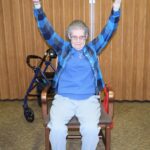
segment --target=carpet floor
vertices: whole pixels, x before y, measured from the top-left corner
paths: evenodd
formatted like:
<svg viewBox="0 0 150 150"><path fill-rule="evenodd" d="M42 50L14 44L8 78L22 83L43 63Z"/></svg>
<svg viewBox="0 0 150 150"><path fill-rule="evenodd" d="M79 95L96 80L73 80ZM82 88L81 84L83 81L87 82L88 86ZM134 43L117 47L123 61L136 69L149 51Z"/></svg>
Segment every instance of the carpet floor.
<svg viewBox="0 0 150 150"><path fill-rule="evenodd" d="M41 114L41 109L38 105L36 101L29 101L28 103L34 112L35 117L34 122L30 123L26 121L23 114L22 101L0 101L0 150L44 150L44 129ZM111 142L111 150L150 150L150 102L114 102L114 128L112 129ZM80 150L80 146L81 144L80 140L76 140L72 141L70 140L67 144L67 150ZM103 142L102 144L101 140L97 149L104 150Z"/></svg>

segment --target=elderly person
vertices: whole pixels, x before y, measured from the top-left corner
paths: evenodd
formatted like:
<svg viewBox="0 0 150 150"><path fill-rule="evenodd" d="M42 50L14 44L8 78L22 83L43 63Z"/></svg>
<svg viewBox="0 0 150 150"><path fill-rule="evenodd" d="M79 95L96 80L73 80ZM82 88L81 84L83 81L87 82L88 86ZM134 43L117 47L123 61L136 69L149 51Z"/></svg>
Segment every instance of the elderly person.
<svg viewBox="0 0 150 150"><path fill-rule="evenodd" d="M32 0L34 5L34 14L40 31L42 35L46 41L55 51L58 57L58 65L53 82L53 86L55 89L56 94L53 101L50 111L50 122L47 124L51 131L49 137L51 144L53 150L66 150L66 145L67 127L66 125L73 116L75 115L78 119L80 123L80 132L82 136L82 150L95 150L99 141L99 137L98 136L100 129L98 126L100 115L100 103L97 94L103 89L105 85L103 80L101 71L99 66L99 62L97 56L107 44L112 36L118 25L120 14L120 8L121 0L114 0L112 11L107 23L100 34L95 38L91 41L87 43L87 41L89 34L89 29L83 21L79 20L75 20L67 27L66 34L68 38L68 41L64 40L57 34L48 20L42 8L39 0Z"/></svg>

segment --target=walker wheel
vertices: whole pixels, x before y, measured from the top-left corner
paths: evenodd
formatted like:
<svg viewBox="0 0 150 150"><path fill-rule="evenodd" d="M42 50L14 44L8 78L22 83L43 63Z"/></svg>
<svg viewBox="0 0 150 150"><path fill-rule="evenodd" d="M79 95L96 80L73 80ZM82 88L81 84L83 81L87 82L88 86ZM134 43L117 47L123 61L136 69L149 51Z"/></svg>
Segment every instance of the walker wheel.
<svg viewBox="0 0 150 150"><path fill-rule="evenodd" d="M27 121L29 122L33 122L34 120L34 113L31 108L27 107L28 108L24 108L24 115Z"/></svg>

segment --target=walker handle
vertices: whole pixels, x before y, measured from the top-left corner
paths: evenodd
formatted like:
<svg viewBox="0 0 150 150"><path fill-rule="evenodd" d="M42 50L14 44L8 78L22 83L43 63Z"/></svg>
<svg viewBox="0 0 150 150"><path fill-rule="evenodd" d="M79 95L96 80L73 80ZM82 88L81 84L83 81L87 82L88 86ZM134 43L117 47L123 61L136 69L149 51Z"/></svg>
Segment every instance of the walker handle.
<svg viewBox="0 0 150 150"><path fill-rule="evenodd" d="M36 67L36 66L31 65L30 60L33 59L38 59L42 60L43 59L39 56L35 55L28 55L26 61L27 65L34 70Z"/></svg>

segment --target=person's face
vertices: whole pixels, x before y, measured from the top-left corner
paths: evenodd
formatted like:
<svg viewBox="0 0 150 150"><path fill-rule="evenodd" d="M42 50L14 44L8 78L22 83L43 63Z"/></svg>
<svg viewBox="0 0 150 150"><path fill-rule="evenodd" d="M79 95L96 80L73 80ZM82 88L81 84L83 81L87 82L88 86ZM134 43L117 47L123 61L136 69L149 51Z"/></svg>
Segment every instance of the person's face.
<svg viewBox="0 0 150 150"><path fill-rule="evenodd" d="M69 37L71 41L72 47L76 49L76 50L80 50L85 46L86 40L88 35L85 35L85 33L83 29L73 29L71 32L70 36Z"/></svg>

